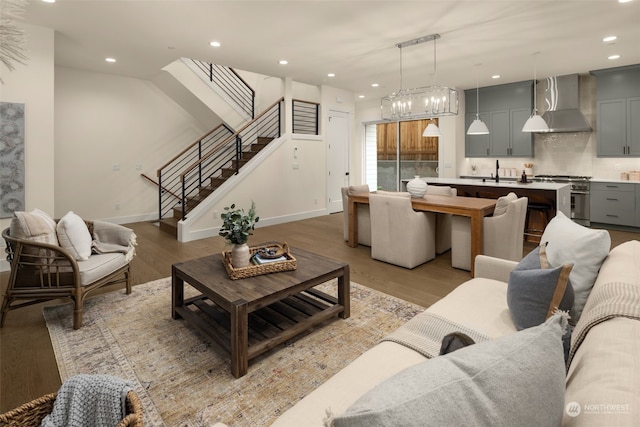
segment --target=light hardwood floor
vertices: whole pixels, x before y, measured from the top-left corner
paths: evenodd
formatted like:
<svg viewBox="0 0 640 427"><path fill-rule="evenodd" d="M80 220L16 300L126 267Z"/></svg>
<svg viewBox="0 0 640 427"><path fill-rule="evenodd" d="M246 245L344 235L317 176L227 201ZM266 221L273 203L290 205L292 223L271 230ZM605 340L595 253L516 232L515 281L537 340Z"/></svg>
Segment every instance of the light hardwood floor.
<svg viewBox="0 0 640 427"><path fill-rule="evenodd" d="M302 248L350 263L351 280L389 294L426 307L437 301L470 277L468 272L453 269L450 265L450 252L445 253L430 262L411 270L372 260L369 247L349 248L343 240L343 218L342 213L256 229L250 241L256 244L265 241L287 241L290 246ZM0 331L0 412L4 412L43 395L57 390L61 384L51 344L41 309L46 305L58 304L64 301L52 301L13 311L8 314L5 326ZM134 229L138 237L137 255L133 262L133 275L134 285L169 276L172 263L199 257L225 249L225 242L220 236L187 243L178 242L151 223L136 223L127 225ZM613 247L627 240L640 239L639 233L610 230ZM105 291L122 292L125 285L115 285ZM8 276L5 272L0 278L3 295ZM525 254L533 248L534 244L526 243ZM132 324L132 335L135 328Z"/></svg>

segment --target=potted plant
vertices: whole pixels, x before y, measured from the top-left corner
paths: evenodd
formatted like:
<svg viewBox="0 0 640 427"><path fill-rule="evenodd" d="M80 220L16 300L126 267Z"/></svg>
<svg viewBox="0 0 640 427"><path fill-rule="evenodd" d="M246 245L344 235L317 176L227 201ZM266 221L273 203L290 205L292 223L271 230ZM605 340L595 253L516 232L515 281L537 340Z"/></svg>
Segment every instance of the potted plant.
<svg viewBox="0 0 640 427"><path fill-rule="evenodd" d="M259 219L255 211L255 203L252 201L251 207L247 213L242 209L236 209L235 204L224 208L225 212L220 215L223 222L219 232L219 235L225 238L229 243L233 244L231 255L231 264L236 268L249 266L250 252L247 242Z"/></svg>
<svg viewBox="0 0 640 427"><path fill-rule="evenodd" d="M477 174L478 166L475 164L471 164L471 171L472 175L476 175Z"/></svg>

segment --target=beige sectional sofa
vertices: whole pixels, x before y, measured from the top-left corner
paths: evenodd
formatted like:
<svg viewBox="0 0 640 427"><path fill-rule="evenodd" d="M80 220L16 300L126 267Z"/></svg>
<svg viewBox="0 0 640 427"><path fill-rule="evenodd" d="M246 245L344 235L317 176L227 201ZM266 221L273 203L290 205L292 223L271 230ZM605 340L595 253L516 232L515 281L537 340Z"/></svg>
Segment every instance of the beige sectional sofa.
<svg viewBox="0 0 640 427"><path fill-rule="evenodd" d="M519 263L487 256L478 256L475 261L476 277L464 282L448 295L418 315L359 357L281 415L272 426L278 427L405 426L454 425L505 426L637 426L640 419L640 247L640 241L629 241L611 249L608 231L583 228L561 214L547 225L541 246ZM549 266L541 266L545 272L557 268L565 272L567 263L573 264L570 278L575 297L572 307L571 349L567 360L562 348L563 327L567 327L566 312L554 314L541 324L517 331L513 307L508 301L517 272L528 258L544 246ZM452 330L464 332L477 343L441 356L438 352L442 338ZM425 341L408 343L404 338L415 333L429 337Z"/></svg>
<svg viewBox="0 0 640 427"><path fill-rule="evenodd" d="M573 330L571 363L567 371L565 395L555 399L557 404L537 407L540 418L532 422L518 418L519 412L535 404L537 396L552 394L551 386L537 384L530 387L525 386L513 393L514 403L508 405L503 402L488 402L498 407L461 414L466 420L465 425L552 425L575 426L637 426L640 419L640 308L640 241L629 241L612 249L602 264L581 316ZM445 356L428 359L420 353L393 341L383 341L366 352L283 414L273 425L278 427L289 426L319 426L332 425L334 417L344 412L357 400L383 382L397 376L400 371L430 364L474 347L474 345ZM447 296L430 307L422 315L439 316L489 339L486 343L475 344L476 348L520 335L525 331L517 332L511 317L506 297L510 273L518 263L480 255L476 260L476 277L462 284ZM463 402L472 392L447 395L459 411L465 412ZM376 425L369 418L363 422L337 422L333 425ZM416 414L416 425L429 425L429 415ZM511 411L508 415L516 418L494 418L493 410ZM554 376L565 385L565 366L562 362L562 370ZM380 425L407 425L403 422L395 422L387 420ZM524 368L515 378L525 378L529 372ZM545 412L555 412L555 418L546 418ZM609 242L607 233L604 244Z"/></svg>

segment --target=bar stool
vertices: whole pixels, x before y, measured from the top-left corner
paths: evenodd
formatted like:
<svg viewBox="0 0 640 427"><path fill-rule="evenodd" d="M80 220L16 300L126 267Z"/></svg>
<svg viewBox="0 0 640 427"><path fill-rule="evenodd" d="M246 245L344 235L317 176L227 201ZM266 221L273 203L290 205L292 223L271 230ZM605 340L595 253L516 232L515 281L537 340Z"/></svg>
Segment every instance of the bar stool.
<svg viewBox="0 0 640 427"><path fill-rule="evenodd" d="M550 219L550 212L552 212L554 208L550 200L534 196L529 196L529 201L526 214L525 225L524 240L528 236L540 239ZM542 227L541 229L535 228L531 228L534 226L531 224L532 212L536 214L540 219Z"/></svg>

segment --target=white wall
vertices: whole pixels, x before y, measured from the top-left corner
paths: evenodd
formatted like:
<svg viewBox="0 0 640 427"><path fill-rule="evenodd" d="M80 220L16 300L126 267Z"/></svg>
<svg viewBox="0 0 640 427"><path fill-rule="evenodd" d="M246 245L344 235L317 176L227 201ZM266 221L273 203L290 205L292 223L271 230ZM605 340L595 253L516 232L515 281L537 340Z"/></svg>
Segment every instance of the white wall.
<svg viewBox="0 0 640 427"><path fill-rule="evenodd" d="M10 71L0 64L0 71L5 85L0 84L0 101L4 102L21 103L25 104L25 210L38 208L54 215L54 65L54 31L46 28L24 25L27 35L25 48L28 61L26 65L16 64L15 70ZM3 229L9 225L10 219L1 219L0 226Z"/></svg>
<svg viewBox="0 0 640 427"><path fill-rule="evenodd" d="M23 25L28 35L25 46L25 52L28 58L27 65L15 64L15 70L10 71L0 64L0 72L5 85L0 83L0 102L23 103L25 107L25 210L40 209L53 216L55 211L54 162L54 30L33 26ZM0 219L0 230L8 227L11 219ZM8 270L8 264L3 258L0 263L0 271Z"/></svg>
<svg viewBox="0 0 640 427"><path fill-rule="evenodd" d="M158 200L157 187L140 177L141 172L156 180L156 170L182 149L206 132L197 121L163 93L150 81L66 68L57 67L55 83L56 90L55 105L56 130L55 169L55 215L62 216L70 209L85 218L106 220L118 223L124 223L157 218Z"/></svg>

